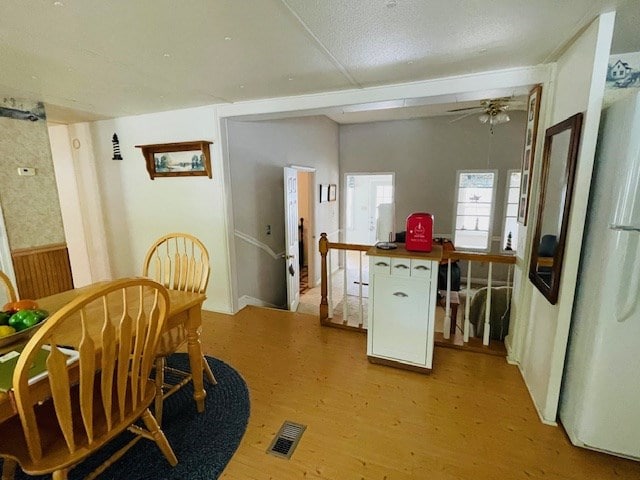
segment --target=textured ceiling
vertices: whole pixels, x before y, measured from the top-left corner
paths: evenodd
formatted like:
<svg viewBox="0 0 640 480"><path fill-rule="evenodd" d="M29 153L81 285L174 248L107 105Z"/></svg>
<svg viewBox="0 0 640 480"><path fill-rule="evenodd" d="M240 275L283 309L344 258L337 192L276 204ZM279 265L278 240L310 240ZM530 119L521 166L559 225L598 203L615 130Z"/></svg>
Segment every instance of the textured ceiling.
<svg viewBox="0 0 640 480"><path fill-rule="evenodd" d="M555 52L599 13L620 2L597 0L485 0L451 0L444 2L420 0L139 0L124 2L89 0L2 0L0 19L0 96L44 100L50 119L66 122L161 111L208 104L304 94L421 80L451 75L536 64L552 59ZM633 36L618 34L614 45L630 49L638 40L637 25L640 0L627 0L623 7L630 13L622 24L634 31Z"/></svg>

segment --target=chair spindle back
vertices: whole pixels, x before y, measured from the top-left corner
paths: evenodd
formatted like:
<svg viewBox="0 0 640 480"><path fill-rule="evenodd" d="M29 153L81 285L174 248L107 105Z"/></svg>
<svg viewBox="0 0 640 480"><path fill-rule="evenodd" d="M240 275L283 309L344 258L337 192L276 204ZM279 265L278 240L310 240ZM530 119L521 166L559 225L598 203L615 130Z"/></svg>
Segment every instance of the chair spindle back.
<svg viewBox="0 0 640 480"><path fill-rule="evenodd" d="M4 286L6 297L6 303L11 302L15 302L17 299L17 295L15 289L12 284L10 279L4 272L0 271L0 281Z"/></svg>
<svg viewBox="0 0 640 480"><path fill-rule="evenodd" d="M148 379L168 310L168 293L161 285L148 279L133 278L117 280L91 290L68 304L50 317L27 344L19 358L14 374L13 381L16 402L32 461L36 462L46 454L46 442L41 432L35 404L29 384L29 369L44 346L51 351L45 359L55 416L54 421L64 437L70 457L79 449L103 443L113 430L125 428L148 407L154 397L154 383ZM70 322L81 325L81 335L70 342L70 335L64 333ZM70 356L62 351L63 346L78 351L79 359L69 364ZM73 424L74 412L80 412L83 425ZM65 335L63 345L59 337L61 333Z"/></svg>
<svg viewBox="0 0 640 480"><path fill-rule="evenodd" d="M170 233L158 239L147 253L143 268L143 275L157 281L170 290L175 290L199 293L204 293L207 287L210 271L208 251L202 242L192 235L181 233Z"/></svg>

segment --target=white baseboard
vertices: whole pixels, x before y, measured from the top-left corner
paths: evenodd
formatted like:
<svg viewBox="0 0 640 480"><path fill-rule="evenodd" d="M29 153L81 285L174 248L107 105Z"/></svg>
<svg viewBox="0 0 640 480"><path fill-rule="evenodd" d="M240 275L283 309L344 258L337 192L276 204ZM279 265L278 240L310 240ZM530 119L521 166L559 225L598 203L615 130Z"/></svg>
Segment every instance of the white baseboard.
<svg viewBox="0 0 640 480"><path fill-rule="evenodd" d="M263 307L276 308L280 309L284 307L278 306L260 299L248 295L244 295L238 299L238 312L244 308L249 305Z"/></svg>
<svg viewBox="0 0 640 480"><path fill-rule="evenodd" d="M531 391L531 390L523 372L522 365L518 364L517 366L519 370L524 382L530 396L532 402L541 422L546 425L558 427L558 423L555 421L551 421L544 418L543 414L535 400L535 398Z"/></svg>
<svg viewBox="0 0 640 480"><path fill-rule="evenodd" d="M507 351L507 355L506 359L509 364L519 366L520 362L514 358L513 353L511 341L511 335L507 335L504 339L504 344Z"/></svg>

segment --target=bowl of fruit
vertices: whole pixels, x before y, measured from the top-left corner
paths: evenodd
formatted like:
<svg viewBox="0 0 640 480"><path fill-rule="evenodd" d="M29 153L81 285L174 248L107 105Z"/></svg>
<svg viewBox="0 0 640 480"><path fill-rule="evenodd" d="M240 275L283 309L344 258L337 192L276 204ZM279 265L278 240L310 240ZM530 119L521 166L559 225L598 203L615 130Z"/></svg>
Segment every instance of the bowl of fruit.
<svg viewBox="0 0 640 480"><path fill-rule="evenodd" d="M0 314L0 347L14 343L23 340L27 340L41 325L49 315L47 311L39 309L37 303L32 300L19 300L5 304Z"/></svg>

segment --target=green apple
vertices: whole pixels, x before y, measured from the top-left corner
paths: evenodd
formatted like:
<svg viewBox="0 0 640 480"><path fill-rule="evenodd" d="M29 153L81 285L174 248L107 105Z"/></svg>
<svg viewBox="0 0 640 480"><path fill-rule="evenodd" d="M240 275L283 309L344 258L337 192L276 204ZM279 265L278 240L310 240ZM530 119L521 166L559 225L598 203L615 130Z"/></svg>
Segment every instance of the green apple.
<svg viewBox="0 0 640 480"><path fill-rule="evenodd" d="M49 312L45 310L39 309L36 309L32 310L37 317L40 322L49 316Z"/></svg>
<svg viewBox="0 0 640 480"><path fill-rule="evenodd" d="M31 327L37 324L40 320L37 314L32 310L22 309L24 310L20 310L11 316L8 321L8 325L12 327L17 331L21 331Z"/></svg>

